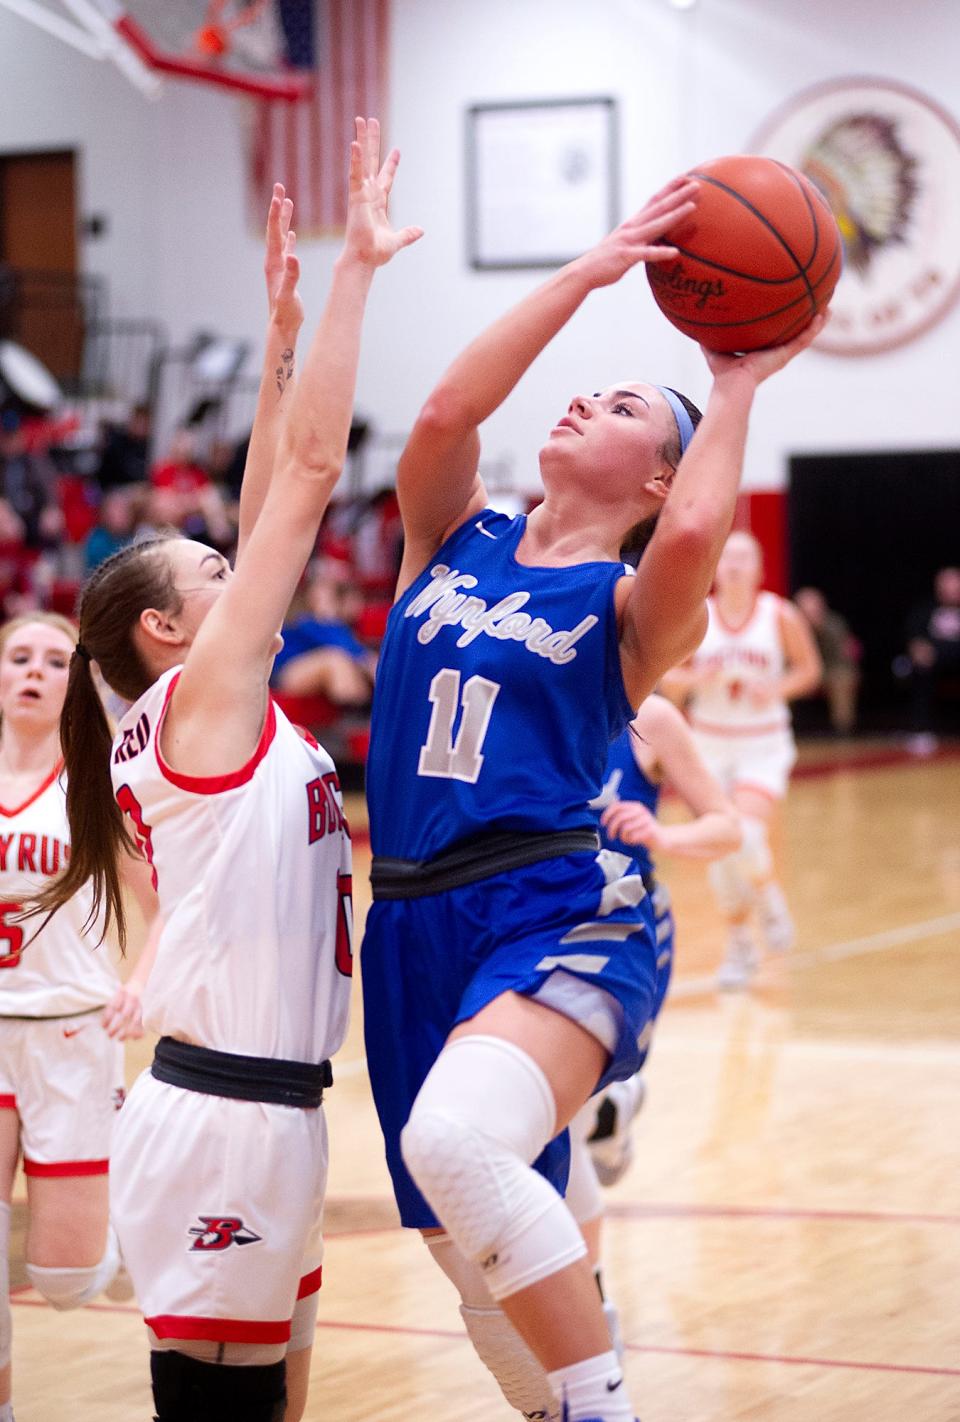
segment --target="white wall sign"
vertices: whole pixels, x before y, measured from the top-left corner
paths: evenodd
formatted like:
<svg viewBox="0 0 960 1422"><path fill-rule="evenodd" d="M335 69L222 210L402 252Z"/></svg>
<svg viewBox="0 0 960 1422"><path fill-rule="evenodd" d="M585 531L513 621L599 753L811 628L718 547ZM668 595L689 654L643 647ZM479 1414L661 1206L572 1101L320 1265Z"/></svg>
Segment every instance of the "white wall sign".
<svg viewBox="0 0 960 1422"><path fill-rule="evenodd" d="M616 106L610 97L509 104L473 105L467 113L467 228L470 263L477 269L510 269L560 266L598 242L617 222Z"/></svg>
<svg viewBox="0 0 960 1422"><path fill-rule="evenodd" d="M832 320L815 345L824 352L847 356L872 355L907 343L939 321L960 297L960 126L950 114L916 90L886 79L854 78L837 80L800 92L771 118L751 145L751 151L779 158L802 170L823 191L838 221L844 241L844 271L832 301Z"/></svg>

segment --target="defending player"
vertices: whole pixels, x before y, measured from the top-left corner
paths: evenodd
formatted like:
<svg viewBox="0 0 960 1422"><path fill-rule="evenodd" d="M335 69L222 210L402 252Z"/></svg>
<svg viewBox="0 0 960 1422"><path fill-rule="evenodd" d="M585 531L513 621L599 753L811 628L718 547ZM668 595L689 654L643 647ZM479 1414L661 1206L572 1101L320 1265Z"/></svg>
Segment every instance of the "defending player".
<svg viewBox="0 0 960 1422"><path fill-rule="evenodd" d="M655 1003L655 1015L666 997L673 968L675 928L669 891L657 874L654 855L712 861L739 848L742 836L737 812L699 756L691 731L682 715L661 695L647 697L633 722L610 749L604 788L593 807L599 811L602 848L636 859L654 910L659 1001ZM584 1235L600 1288L600 1234L604 1207L599 1186L616 1184L628 1167L633 1156L632 1124L644 1098L643 1071L628 1080L611 1083L604 1095L588 1102L571 1124L571 1165L566 1200ZM663 783L667 782L694 817L688 821L665 824L656 818ZM615 1344L621 1338L616 1306L604 1299L604 1308Z"/></svg>
<svg viewBox="0 0 960 1422"><path fill-rule="evenodd" d="M8 1253L12 1188L21 1152L27 1189L26 1276L56 1309L70 1309L90 1301L113 1281L120 1263L116 1239L108 1228L108 1170L114 1121L124 1095L122 1038L140 1034L135 994L147 967L144 958L127 987L122 989L107 947L97 947L103 925L91 924L92 892L84 885L57 916L39 931L18 921L21 906L64 867L70 847L59 737L60 717L77 633L66 617L38 611L11 620L0 631L0 1422L12 1422ZM156 909L147 865L124 856L121 874L148 918ZM109 1014L114 1037L102 1030Z"/></svg>
<svg viewBox="0 0 960 1422"><path fill-rule="evenodd" d="M283 190L271 206L267 269L272 307L258 416L245 483L236 571L214 550L184 539L159 539L125 549L99 567L82 592L79 645L72 662L63 724L71 823L86 825L82 849L41 904L51 909L92 878L94 899L122 922L115 863L130 831L157 873L164 927L144 1003L144 1023L161 1036L153 1066L139 1078L121 1115L114 1156L111 1207L148 1328L158 1422L294 1422L302 1415L319 1280L327 1143L320 1102L346 1025L351 964L349 841L334 764L316 742L299 734L269 699L268 681L282 619L305 566L345 457L364 309L375 270L420 235L418 228L392 232L385 210L399 154L379 168L379 127L359 119L351 153L348 227L318 331L291 403L293 348L300 317L291 233L282 251ZM112 743L92 685L91 658L114 690L133 703Z"/></svg>
<svg viewBox="0 0 960 1422"><path fill-rule="evenodd" d="M710 879L728 927L726 955L717 976L720 988L738 988L747 985L758 967L759 953L748 923L755 909L766 946L771 952L786 952L794 941L794 925L775 873L769 833L797 754L790 723L789 700L811 694L819 684L822 667L809 627L791 602L761 588L763 571L760 545L750 533L737 531L728 538L718 563L713 595L708 599L708 626L703 642L687 663L664 677L664 688L674 700L685 701L701 756L734 802L742 817L743 847L711 866Z"/></svg>
<svg viewBox="0 0 960 1422"><path fill-rule="evenodd" d="M368 767L374 895L363 951L367 1056L403 1223L433 1232L429 1247L460 1290L470 1337L504 1386L512 1389L515 1373L509 1340L481 1302L492 1295L547 1371L571 1422L627 1422L633 1418L579 1229L551 1182L530 1167L599 1085L634 1073L658 993L656 958L639 871L605 873L589 802L600 790L608 746L664 671L700 643L705 623L704 601L733 513L749 412L757 385L809 344L821 323L787 346L738 359L709 355L715 381L706 414L695 436L689 403L665 387L633 382L572 399L540 453L545 499L529 518L512 519L489 510L478 470L479 429L592 290L615 282L640 261L672 258L660 239L691 210L697 187L681 180L589 252L557 273L471 344L441 380L419 416L398 470L398 490L406 539L401 578L381 654ZM663 510L636 577L624 579L620 551L627 531ZM562 1181L566 1164L563 1140L548 1149L543 1169Z"/></svg>

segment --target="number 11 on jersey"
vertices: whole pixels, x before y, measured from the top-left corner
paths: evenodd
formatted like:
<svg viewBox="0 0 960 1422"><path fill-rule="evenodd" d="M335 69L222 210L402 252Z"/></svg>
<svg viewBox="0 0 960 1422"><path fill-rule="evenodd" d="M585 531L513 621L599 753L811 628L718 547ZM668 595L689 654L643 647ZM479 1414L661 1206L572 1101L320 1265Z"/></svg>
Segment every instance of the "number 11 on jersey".
<svg viewBox="0 0 960 1422"><path fill-rule="evenodd" d="M430 685L429 693L432 709L426 742L420 749L418 775L454 779L476 784L484 759L481 750L500 685L479 675L471 676L460 689L460 671L445 667L435 675ZM458 706L462 706L462 715L457 735L453 738L453 728Z"/></svg>

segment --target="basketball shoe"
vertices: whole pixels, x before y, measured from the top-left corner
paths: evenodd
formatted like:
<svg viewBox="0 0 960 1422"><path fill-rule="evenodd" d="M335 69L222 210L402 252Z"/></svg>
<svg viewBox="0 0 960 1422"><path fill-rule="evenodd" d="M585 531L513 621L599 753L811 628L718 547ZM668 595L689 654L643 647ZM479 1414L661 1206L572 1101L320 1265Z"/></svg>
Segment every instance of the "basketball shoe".
<svg viewBox="0 0 960 1422"><path fill-rule="evenodd" d="M632 1124L643 1104L647 1088L638 1072L628 1080L611 1083L600 1102L597 1111L597 1123L587 1142L598 1179L603 1186L611 1186L619 1181L632 1162L634 1151Z"/></svg>
<svg viewBox="0 0 960 1422"><path fill-rule="evenodd" d="M747 987L756 973L759 961L759 955L755 944L747 931L743 926L738 925L731 928L728 938L726 955L717 973L717 987L722 990L735 990Z"/></svg>
<svg viewBox="0 0 960 1422"><path fill-rule="evenodd" d="M766 947L770 953L786 953L793 947L795 940L795 926L782 890L776 881L770 881L758 891L757 909L761 929Z"/></svg>

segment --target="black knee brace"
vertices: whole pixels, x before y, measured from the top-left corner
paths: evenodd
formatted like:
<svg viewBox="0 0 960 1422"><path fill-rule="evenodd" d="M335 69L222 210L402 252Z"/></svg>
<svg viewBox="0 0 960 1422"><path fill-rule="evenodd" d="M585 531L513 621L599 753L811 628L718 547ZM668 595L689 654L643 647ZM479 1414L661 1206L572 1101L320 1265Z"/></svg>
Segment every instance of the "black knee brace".
<svg viewBox="0 0 960 1422"><path fill-rule="evenodd" d="M283 1422L286 1406L285 1361L263 1366L239 1366L202 1362L177 1351L157 1350L151 1352L151 1371L154 1399L157 1415L153 1422Z"/></svg>

